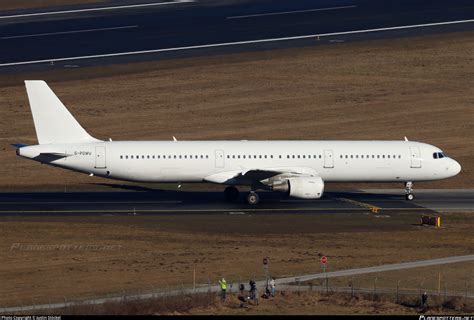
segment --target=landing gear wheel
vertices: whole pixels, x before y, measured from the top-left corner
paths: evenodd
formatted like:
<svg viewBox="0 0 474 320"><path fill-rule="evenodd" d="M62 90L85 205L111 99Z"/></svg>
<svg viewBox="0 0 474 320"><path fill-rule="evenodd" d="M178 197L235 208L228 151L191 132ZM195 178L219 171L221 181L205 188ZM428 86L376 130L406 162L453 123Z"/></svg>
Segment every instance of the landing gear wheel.
<svg viewBox="0 0 474 320"><path fill-rule="evenodd" d="M258 194L252 191L252 193L251 191L247 197L247 200L248 204L253 205L254 205L258 204L259 200L259 198Z"/></svg>
<svg viewBox="0 0 474 320"><path fill-rule="evenodd" d="M228 187L227 187L224 192L225 199L228 201L235 201L238 199L239 195L239 191L236 187L232 186Z"/></svg>
<svg viewBox="0 0 474 320"><path fill-rule="evenodd" d="M405 199L409 201L412 201L414 199L413 190L413 182L409 181L405 183Z"/></svg>

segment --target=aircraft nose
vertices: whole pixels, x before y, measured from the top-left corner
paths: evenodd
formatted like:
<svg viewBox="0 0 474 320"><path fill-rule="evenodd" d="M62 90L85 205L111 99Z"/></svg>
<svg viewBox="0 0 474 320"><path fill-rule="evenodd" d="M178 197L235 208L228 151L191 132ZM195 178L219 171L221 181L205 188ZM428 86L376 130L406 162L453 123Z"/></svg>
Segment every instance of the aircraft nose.
<svg viewBox="0 0 474 320"><path fill-rule="evenodd" d="M460 173L461 171L461 166L456 160L452 160L453 164L450 166L452 171L453 176L454 176Z"/></svg>

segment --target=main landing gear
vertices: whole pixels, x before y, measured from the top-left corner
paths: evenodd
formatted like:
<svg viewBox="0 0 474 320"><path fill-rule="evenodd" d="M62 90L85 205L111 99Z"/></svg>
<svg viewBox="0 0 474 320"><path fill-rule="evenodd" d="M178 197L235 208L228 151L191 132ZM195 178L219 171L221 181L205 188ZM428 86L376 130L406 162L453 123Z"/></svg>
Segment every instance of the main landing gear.
<svg viewBox="0 0 474 320"><path fill-rule="evenodd" d="M412 201L414 199L413 190L413 183L410 181L409 181L405 183L405 199L409 201Z"/></svg>
<svg viewBox="0 0 474 320"><path fill-rule="evenodd" d="M228 201L234 202L238 200L239 196L239 191L236 187L232 186L230 186L226 188L224 192L225 199Z"/></svg>
<svg viewBox="0 0 474 320"><path fill-rule="evenodd" d="M257 193L251 190L247 197L247 200L248 204L253 205L254 205L258 204L259 200L259 197Z"/></svg>
<svg viewBox="0 0 474 320"><path fill-rule="evenodd" d="M239 191L236 187L232 186L230 186L225 189L224 194L226 200L232 202L234 202L238 200L239 196ZM246 199L248 204L253 205L255 205L259 203L259 198L258 194L254 191L250 191Z"/></svg>

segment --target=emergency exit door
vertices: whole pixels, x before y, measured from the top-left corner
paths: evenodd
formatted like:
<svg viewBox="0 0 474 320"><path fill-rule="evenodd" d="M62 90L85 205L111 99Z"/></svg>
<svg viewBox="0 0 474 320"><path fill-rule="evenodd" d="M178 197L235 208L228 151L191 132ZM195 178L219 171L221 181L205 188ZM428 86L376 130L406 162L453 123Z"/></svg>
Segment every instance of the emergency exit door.
<svg viewBox="0 0 474 320"><path fill-rule="evenodd" d="M224 162L224 151L220 150L215 150L215 167L218 168L224 168L225 163Z"/></svg>
<svg viewBox="0 0 474 320"><path fill-rule="evenodd" d="M324 168L334 168L333 150L324 150Z"/></svg>
<svg viewBox="0 0 474 320"><path fill-rule="evenodd" d="M96 147L95 150L95 168L106 168L106 148L104 147Z"/></svg>

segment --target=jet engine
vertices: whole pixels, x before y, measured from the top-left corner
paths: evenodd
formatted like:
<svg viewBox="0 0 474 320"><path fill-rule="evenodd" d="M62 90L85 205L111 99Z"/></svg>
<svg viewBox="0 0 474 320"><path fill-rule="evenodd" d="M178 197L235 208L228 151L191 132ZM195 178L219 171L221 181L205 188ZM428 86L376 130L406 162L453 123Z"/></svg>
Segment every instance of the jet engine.
<svg viewBox="0 0 474 320"><path fill-rule="evenodd" d="M283 183L278 185L274 185L273 188L274 191L278 191L287 192L290 196L303 199L318 199L322 197L324 190L324 183L321 177L317 176L315 177L302 177L290 178Z"/></svg>

